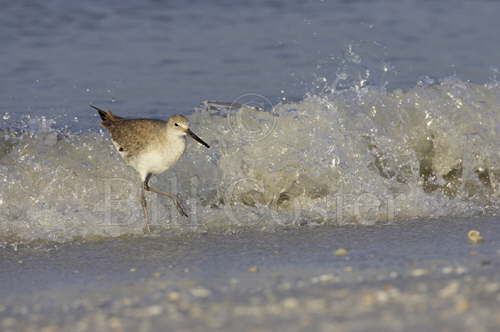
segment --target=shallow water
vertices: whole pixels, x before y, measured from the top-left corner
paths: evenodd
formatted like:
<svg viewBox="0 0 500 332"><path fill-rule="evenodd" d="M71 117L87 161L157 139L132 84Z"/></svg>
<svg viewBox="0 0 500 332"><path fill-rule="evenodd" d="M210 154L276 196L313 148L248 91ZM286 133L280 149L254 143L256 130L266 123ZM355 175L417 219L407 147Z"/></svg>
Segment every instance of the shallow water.
<svg viewBox="0 0 500 332"><path fill-rule="evenodd" d="M412 331L452 329L458 331L494 331L500 325L498 303L500 299L499 267L500 248L498 244L499 224L496 218L449 218L429 221L420 220L392 225L327 227L292 229L283 229L279 232L242 231L234 234L209 233L205 234L194 233L178 236L163 234L154 238L134 237L72 243L39 247L21 246L0 251L0 296L0 326L5 330L26 331L45 328L57 331L93 331L97 330L148 331L172 330L209 331L270 331L279 327L289 331ZM467 232L471 229L479 229L485 241L480 244L469 243ZM345 255L336 255L338 248L346 248Z"/></svg>

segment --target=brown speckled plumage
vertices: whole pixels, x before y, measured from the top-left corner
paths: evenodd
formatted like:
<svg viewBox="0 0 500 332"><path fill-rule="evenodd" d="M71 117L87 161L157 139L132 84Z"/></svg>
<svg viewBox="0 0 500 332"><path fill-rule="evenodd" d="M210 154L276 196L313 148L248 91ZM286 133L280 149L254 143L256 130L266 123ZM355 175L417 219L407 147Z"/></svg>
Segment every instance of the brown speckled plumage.
<svg viewBox="0 0 500 332"><path fill-rule="evenodd" d="M102 126L109 130L112 140L116 143L118 151L123 152L124 159L128 159L133 158L150 147L162 145L166 139L166 134L167 122L162 120L140 119L123 119L122 118L112 121L102 121Z"/></svg>

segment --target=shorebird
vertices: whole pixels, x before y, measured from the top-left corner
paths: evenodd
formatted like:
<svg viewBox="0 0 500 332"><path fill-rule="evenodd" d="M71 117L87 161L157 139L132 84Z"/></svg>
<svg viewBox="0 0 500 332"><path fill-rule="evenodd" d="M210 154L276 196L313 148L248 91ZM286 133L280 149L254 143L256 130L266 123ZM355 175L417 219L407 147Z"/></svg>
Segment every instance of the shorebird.
<svg viewBox="0 0 500 332"><path fill-rule="evenodd" d="M132 167L139 173L142 183L140 199L145 219L145 231L150 232L149 217L145 195L145 191L150 191L168 197L173 200L179 213L184 216L188 217L181 201L176 195L153 188L148 183L152 175L157 175L167 170L177 162L185 150L185 136L188 135L209 149L209 145L190 130L187 118L181 115L174 115L166 121L151 119L128 119L120 117L107 110L103 110L90 104L90 106L97 111L102 120L101 125L110 132L113 144L125 162Z"/></svg>

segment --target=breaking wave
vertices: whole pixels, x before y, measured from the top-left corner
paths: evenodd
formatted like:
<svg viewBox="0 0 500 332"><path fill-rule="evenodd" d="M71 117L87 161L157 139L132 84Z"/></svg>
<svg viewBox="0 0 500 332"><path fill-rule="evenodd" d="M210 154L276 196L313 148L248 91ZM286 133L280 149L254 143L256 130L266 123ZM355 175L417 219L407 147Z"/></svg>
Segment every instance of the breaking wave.
<svg viewBox="0 0 500 332"><path fill-rule="evenodd" d="M495 214L499 209L500 156L498 147L500 116L500 87L496 83L477 85L453 77L437 82L421 82L412 89L391 91L370 86L326 90L320 93L306 95L301 101L270 105L264 97L248 95L234 103L205 102L190 115L191 128L213 147L208 150L191 141L183 158L170 170L152 179L152 184L163 189L180 193L189 209L190 219L179 216L170 201L148 195L154 223L159 229L191 231L244 226L266 228L287 225L320 224L371 224L382 221L398 222L406 219ZM0 237L4 239L65 241L81 237L112 236L142 232L143 218L139 200L140 183L135 171L125 165L113 148L107 134L102 131L74 132L68 129L57 129L54 119L25 117L22 121L0 120Z"/></svg>

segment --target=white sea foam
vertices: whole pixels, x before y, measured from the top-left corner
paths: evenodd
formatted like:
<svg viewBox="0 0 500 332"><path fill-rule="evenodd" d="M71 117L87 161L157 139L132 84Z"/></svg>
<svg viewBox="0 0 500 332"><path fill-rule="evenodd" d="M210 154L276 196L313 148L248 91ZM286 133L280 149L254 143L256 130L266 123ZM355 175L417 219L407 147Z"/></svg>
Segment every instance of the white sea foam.
<svg viewBox="0 0 500 332"><path fill-rule="evenodd" d="M329 223L334 224L369 224L387 220L397 222L412 218L429 218L458 215L493 214L498 212L498 180L500 176L499 134L500 126L500 88L497 84L477 85L449 77L438 84L421 84L407 91L397 90L391 92L369 86L309 95L298 102L275 105L272 109L203 105L190 116L192 129L212 146L209 151L191 140L185 155L175 167L152 180L152 184L163 189L181 193L190 209L190 219L180 217L169 202L149 194L155 225L181 231L244 226L273 228L277 225ZM77 237L108 236L142 232L143 220L138 197L139 181L135 172L123 164L105 132L72 133L67 130L55 130L53 120L42 118L27 118L19 124L5 118L0 129L0 237L27 241L38 239L64 241Z"/></svg>

